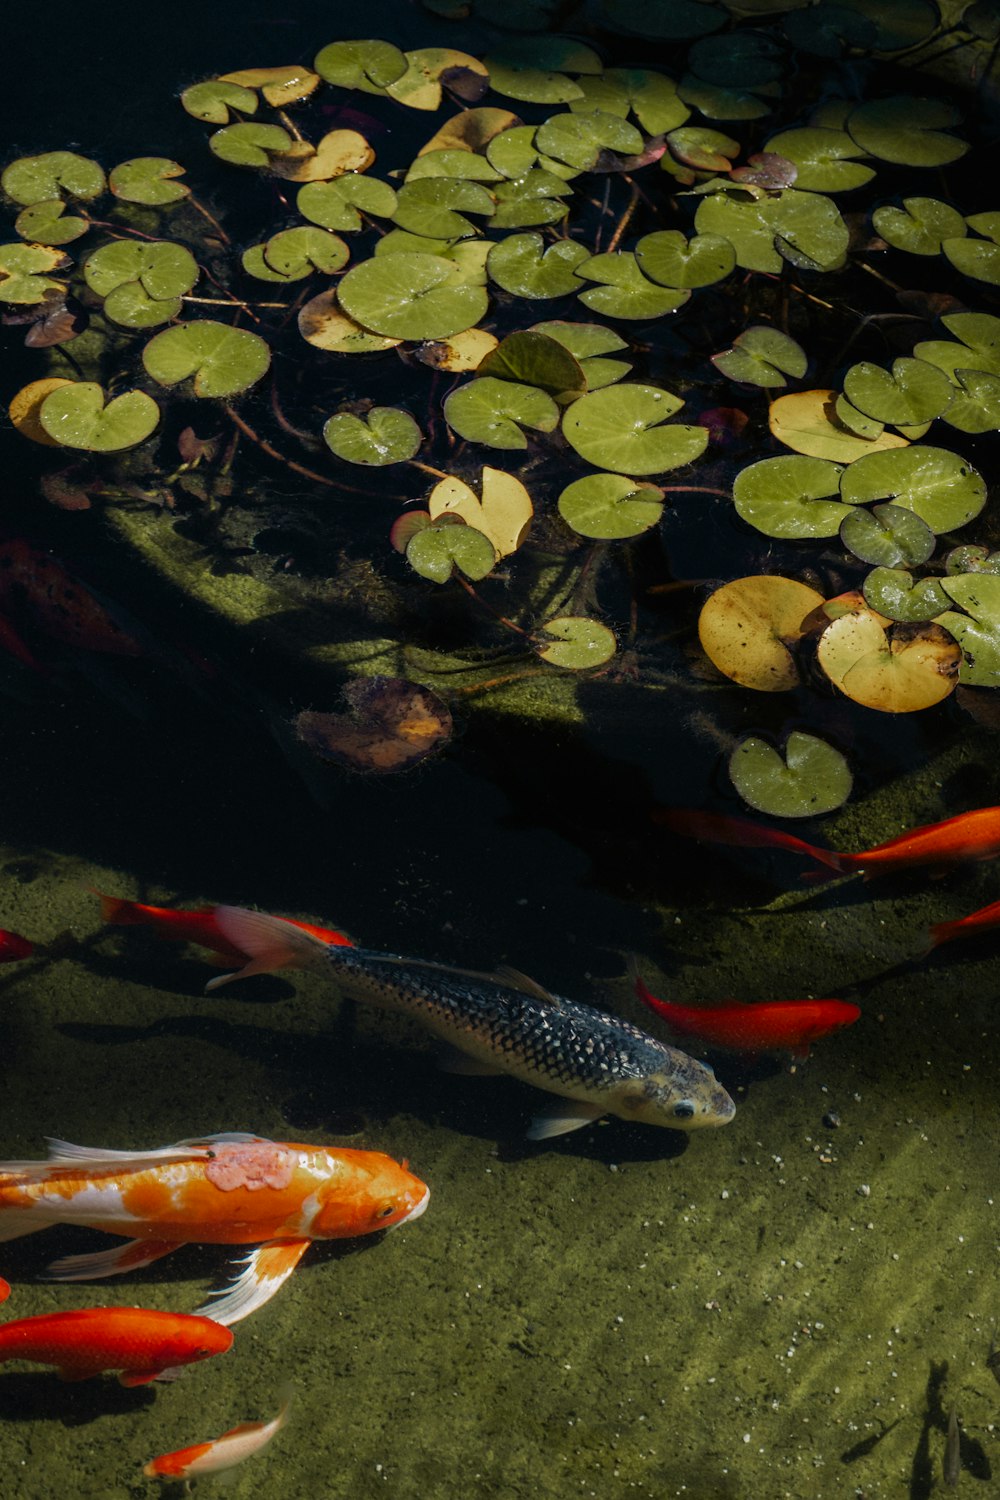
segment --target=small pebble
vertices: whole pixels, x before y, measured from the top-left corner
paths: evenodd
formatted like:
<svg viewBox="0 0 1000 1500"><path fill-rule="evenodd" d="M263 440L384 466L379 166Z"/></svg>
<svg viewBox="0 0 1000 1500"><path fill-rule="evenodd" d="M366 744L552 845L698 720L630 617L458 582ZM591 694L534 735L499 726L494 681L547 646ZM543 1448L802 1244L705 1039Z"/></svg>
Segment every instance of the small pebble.
<svg viewBox="0 0 1000 1500"><path fill-rule="evenodd" d="M822 1121L825 1128L832 1129L836 1129L840 1127L842 1122L840 1114L834 1110L830 1110L823 1116Z"/></svg>

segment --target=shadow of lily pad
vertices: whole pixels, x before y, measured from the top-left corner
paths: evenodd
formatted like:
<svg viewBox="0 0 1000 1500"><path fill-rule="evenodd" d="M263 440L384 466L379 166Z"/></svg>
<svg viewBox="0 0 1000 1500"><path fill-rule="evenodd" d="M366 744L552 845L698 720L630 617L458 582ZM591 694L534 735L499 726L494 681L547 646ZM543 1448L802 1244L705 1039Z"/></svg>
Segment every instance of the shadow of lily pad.
<svg viewBox="0 0 1000 1500"><path fill-rule="evenodd" d="M408 769L444 747L452 735L452 715L441 697L426 688L407 680L376 676L354 679L342 692L349 711L345 714L308 711L298 714L292 724L297 737L319 758L335 762L356 771L385 774Z"/></svg>
<svg viewBox="0 0 1000 1500"><path fill-rule="evenodd" d="M805 818L830 812L843 805L850 796L853 778L846 758L837 749L815 736L798 731L788 734L783 754L769 741L750 735L735 747L729 758L729 773L736 791L749 806L776 817Z"/></svg>

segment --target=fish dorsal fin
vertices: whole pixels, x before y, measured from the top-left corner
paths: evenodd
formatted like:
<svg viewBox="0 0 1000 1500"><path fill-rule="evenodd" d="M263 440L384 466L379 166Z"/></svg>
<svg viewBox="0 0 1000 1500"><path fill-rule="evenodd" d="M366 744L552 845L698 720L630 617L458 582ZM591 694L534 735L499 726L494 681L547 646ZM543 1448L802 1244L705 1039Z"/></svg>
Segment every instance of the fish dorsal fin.
<svg viewBox="0 0 1000 1500"><path fill-rule="evenodd" d="M539 983L512 966L502 963L495 969L495 979L506 986L513 988L549 1005L558 1007L559 1001Z"/></svg>
<svg viewBox="0 0 1000 1500"><path fill-rule="evenodd" d="M140 1165L146 1163L180 1162L205 1158L212 1149L204 1143L182 1142L165 1147L146 1150L121 1150L80 1146L55 1138L46 1137L48 1155L46 1163L35 1163L36 1166L60 1163L80 1167L92 1164Z"/></svg>

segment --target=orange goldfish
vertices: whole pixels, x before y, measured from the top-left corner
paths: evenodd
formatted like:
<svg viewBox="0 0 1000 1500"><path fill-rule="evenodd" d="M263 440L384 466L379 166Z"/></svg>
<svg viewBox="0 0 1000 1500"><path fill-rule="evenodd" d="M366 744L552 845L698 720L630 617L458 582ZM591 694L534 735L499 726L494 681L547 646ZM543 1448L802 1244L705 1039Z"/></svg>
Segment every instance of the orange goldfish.
<svg viewBox="0 0 1000 1500"><path fill-rule="evenodd" d="M728 815L680 810L658 810L656 820L682 835L733 846L779 848L810 857L828 870L841 874L863 871L866 878L876 874L921 866L941 867L960 862L992 859L1000 853L1000 806L973 810L937 823L922 826L857 854L828 850L787 833Z"/></svg>
<svg viewBox="0 0 1000 1500"><path fill-rule="evenodd" d="M711 1047L751 1053L789 1050L798 1058L808 1058L811 1043L858 1020L862 1012L857 1005L837 999L764 1002L749 1004L734 1002L698 1007L687 1006L656 998L637 973L633 973L635 994L651 1009L662 1017L675 1035L683 1039L696 1039Z"/></svg>
<svg viewBox="0 0 1000 1500"><path fill-rule="evenodd" d="M192 1479L228 1469L261 1452L273 1439L287 1420L290 1398L286 1396L276 1416L268 1422L244 1422L227 1431L218 1438L179 1449L150 1460L143 1468L144 1475L173 1481Z"/></svg>
<svg viewBox="0 0 1000 1500"><path fill-rule="evenodd" d="M963 917L935 924L930 929L930 947L935 947L958 938L977 936L1000 925L1000 901L996 901Z"/></svg>
<svg viewBox="0 0 1000 1500"><path fill-rule="evenodd" d="M17 1358L56 1366L62 1380L80 1380L117 1369L122 1386L137 1386L158 1379L172 1379L187 1365L227 1351L233 1343L232 1330L207 1317L129 1307L111 1307L74 1310L19 1319L0 1326L0 1362Z"/></svg>
<svg viewBox="0 0 1000 1500"><path fill-rule="evenodd" d="M291 1274L312 1240L351 1238L416 1219L428 1205L429 1189L403 1166L380 1152L279 1142L235 1132L182 1141L172 1146L139 1152L92 1149L50 1139L47 1161L0 1162L0 1242L60 1223L76 1223L128 1238L125 1246L59 1259L48 1268L50 1279L70 1281L104 1277L144 1267L190 1242L257 1246L241 1262L244 1268L226 1292L197 1310L226 1325L237 1321L264 1304Z"/></svg>

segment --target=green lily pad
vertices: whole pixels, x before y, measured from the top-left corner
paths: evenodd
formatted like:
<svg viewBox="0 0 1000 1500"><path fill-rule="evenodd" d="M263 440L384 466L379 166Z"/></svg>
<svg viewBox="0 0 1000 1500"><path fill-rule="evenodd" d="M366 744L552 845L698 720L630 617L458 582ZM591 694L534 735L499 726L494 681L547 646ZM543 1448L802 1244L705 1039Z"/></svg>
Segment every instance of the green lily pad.
<svg viewBox="0 0 1000 1500"><path fill-rule="evenodd" d="M172 386L190 376L194 376L194 395L204 398L228 398L249 388L265 374L270 364L270 351L266 342L253 333L210 320L198 320L166 329L149 340L143 352L143 363L149 375L161 385Z"/></svg>
<svg viewBox="0 0 1000 1500"><path fill-rule="evenodd" d="M444 402L444 414L449 426L463 438L502 449L525 449L527 440L522 428L527 427L537 431L550 432L559 424L559 408L546 392L533 386L487 376L472 381L452 392Z"/></svg>
<svg viewBox="0 0 1000 1500"><path fill-rule="evenodd" d="M839 499L828 498L839 494L843 466L827 460L803 455L789 455L759 461L744 468L735 478L732 497L740 517L767 536L794 539L833 537L851 509Z"/></svg>
<svg viewBox="0 0 1000 1500"><path fill-rule="evenodd" d="M447 582L456 569L472 580L478 580L488 575L496 561L496 554L492 543L482 533L450 516L444 516L413 534L406 545L406 557L411 566L422 576L439 583Z"/></svg>
<svg viewBox="0 0 1000 1500"><path fill-rule="evenodd" d="M820 127L801 127L777 133L767 141L765 149L793 162L797 169L796 186L799 190L827 193L846 191L862 186L874 177L874 169L858 159L864 153L847 131Z"/></svg>
<svg viewBox="0 0 1000 1500"><path fill-rule="evenodd" d="M635 247L635 258L643 274L660 285L678 288L693 288L711 285L725 278L735 267L737 255L729 239L714 234L698 234L689 239L679 230L655 231L640 238Z"/></svg>
<svg viewBox="0 0 1000 1500"><path fill-rule="evenodd" d="M580 171L590 171L603 150L634 156L643 150L643 137L636 128L616 115L594 111L585 114L567 113L553 115L536 130L535 143L539 151Z"/></svg>
<svg viewBox="0 0 1000 1500"><path fill-rule="evenodd" d="M754 325L735 338L732 348L712 356L712 363L731 380L764 387L784 387L787 383L786 374L798 379L805 375L808 365L808 357L798 342L779 330L765 325Z"/></svg>
<svg viewBox="0 0 1000 1500"><path fill-rule="evenodd" d="M336 456L354 464L382 466L409 460L418 452L422 442L420 427L409 413L399 408L374 407L363 417L345 411L332 414L323 427L323 437L327 445Z"/></svg>
<svg viewBox="0 0 1000 1500"><path fill-rule="evenodd" d="M536 168L528 171L520 178L502 182L493 189L496 205L490 224L491 229L527 228L543 224L560 222L568 212L568 206L562 199L570 190L565 182L546 170Z"/></svg>
<svg viewBox="0 0 1000 1500"><path fill-rule="evenodd" d="M581 97L582 90L567 74L599 74L603 68L600 59L592 49L570 38L554 35L525 38L512 37L483 59L489 72L491 89L507 97L537 103L565 103Z"/></svg>
<svg viewBox="0 0 1000 1500"><path fill-rule="evenodd" d="M613 633L607 626L586 617L564 616L547 620L544 626L543 643L535 647L541 659L556 667L577 671L603 666L613 657L617 649L617 643Z"/></svg>
<svg viewBox="0 0 1000 1500"><path fill-rule="evenodd" d="M733 247L736 263L744 269L777 274L782 270L783 261L775 246L775 232L772 220L770 200L758 200L742 189L738 193L718 192L702 199L697 208L694 223L698 235L727 239Z"/></svg>
<svg viewBox="0 0 1000 1500"><path fill-rule="evenodd" d="M722 121L734 121L759 119L771 112L773 106L759 95L748 90L720 88L707 83L689 70L683 74L678 83L678 95L684 102L697 108L706 118Z"/></svg>
<svg viewBox="0 0 1000 1500"><path fill-rule="evenodd" d="M960 610L950 610L939 616L937 622L956 639L964 655L959 671L959 681L967 686L1000 687L1000 576L984 572L971 575L946 577L940 580L941 587Z"/></svg>
<svg viewBox="0 0 1000 1500"><path fill-rule="evenodd" d="M348 246L338 235L315 226L299 226L279 232L263 245L252 246L242 257L243 268L259 279L282 282L301 280L317 271L330 275L340 270L349 258Z"/></svg>
<svg viewBox="0 0 1000 1500"><path fill-rule="evenodd" d="M477 370L478 376L489 376L537 387L556 397L582 394L588 388L582 365L561 342L541 332L522 330L510 334L485 356Z"/></svg>
<svg viewBox="0 0 1000 1500"><path fill-rule="evenodd" d="M864 103L850 113L846 122L847 130L860 147L870 155L894 164L924 167L940 167L959 159L967 152L969 144L946 132L947 127L956 124L960 118L957 110L946 101L903 95Z"/></svg>
<svg viewBox="0 0 1000 1500"><path fill-rule="evenodd" d="M175 180L184 174L184 168L173 160L161 157L136 157L119 164L109 174L108 185L113 195L124 201L150 206L161 206L180 201L189 196L190 188Z"/></svg>
<svg viewBox="0 0 1000 1500"><path fill-rule="evenodd" d="M886 504L874 507L870 512L862 507L851 508L840 525L840 539L850 552L865 562L893 569L900 564L918 566L932 557L936 543L935 534L917 514L900 506Z"/></svg>
<svg viewBox="0 0 1000 1500"><path fill-rule="evenodd" d="M104 172L96 162L69 151L56 151L17 159L9 164L0 178L3 191L18 204L28 206L61 197L64 191L71 198L88 201L100 195L105 186Z"/></svg>
<svg viewBox="0 0 1000 1500"><path fill-rule="evenodd" d="M291 135L282 126L253 122L241 122L226 126L212 135L208 143L213 153L221 159L235 165L260 168L269 166L273 155L283 155L293 144Z"/></svg>
<svg viewBox="0 0 1000 1500"><path fill-rule="evenodd" d="M933 619L948 609L951 601L937 579L927 578L915 583L910 572L891 566L875 567L864 581L863 592L866 603L873 609L892 620L907 623L915 623Z"/></svg>
<svg viewBox="0 0 1000 1500"><path fill-rule="evenodd" d="M115 452L134 447L149 437L158 425L160 412L156 402L143 392L133 391L121 394L105 404L105 394L100 385L92 382L73 382L53 390L42 403L39 414L41 425L51 438L61 446L96 452Z"/></svg>
<svg viewBox="0 0 1000 1500"><path fill-rule="evenodd" d="M577 79L583 98L570 102L571 112L586 112L594 110L625 116L631 111L648 134L661 135L679 127L689 118L690 112L678 95L676 82L666 75L653 69L605 69L602 75Z"/></svg>
<svg viewBox="0 0 1000 1500"><path fill-rule="evenodd" d="M818 816L833 811L847 801L852 790L853 778L846 758L832 746L815 736L794 730L785 740L784 755L768 741L749 735L736 746L729 758L730 777L737 792L747 805L772 816L789 818Z"/></svg>
<svg viewBox="0 0 1000 1500"><path fill-rule="evenodd" d="M405 179L407 183L428 178L441 178L471 180L493 184L504 181L504 175L484 157L474 150L453 148L442 148L424 152L417 156L406 171Z"/></svg>
<svg viewBox="0 0 1000 1500"><path fill-rule="evenodd" d="M181 103L185 110L195 118L213 124L226 125L234 115L249 115L257 112L258 98L254 90L220 79L212 79L192 86L181 93Z"/></svg>
<svg viewBox="0 0 1000 1500"><path fill-rule="evenodd" d="M872 50L877 34L876 27L868 18L841 5L823 0L819 5L785 15L783 23L789 42L797 49L820 57L839 58L851 49Z"/></svg>
<svg viewBox="0 0 1000 1500"><path fill-rule="evenodd" d="M879 437L884 430L885 424L860 411L841 393L837 398L835 404L836 419L857 436L869 441Z"/></svg>
<svg viewBox="0 0 1000 1500"><path fill-rule="evenodd" d="M41 303L50 291L65 291L65 284L50 277L47 272L63 268L69 264L68 258L58 248L15 242L0 246L0 302L28 305Z"/></svg>
<svg viewBox="0 0 1000 1500"><path fill-rule="evenodd" d="M954 393L950 404L941 419L962 432L976 434L1000 430L1000 375L974 370L958 370L954 376L959 389Z"/></svg>
<svg viewBox="0 0 1000 1500"><path fill-rule="evenodd" d="M377 256L350 269L339 285L338 298L345 312L358 323L376 333L408 340L445 339L478 323L487 310L488 296L482 287L455 283L452 264L444 257L432 254L405 253Z"/></svg>
<svg viewBox="0 0 1000 1500"><path fill-rule="evenodd" d="M931 421L943 413L952 399L953 387L946 374L920 358L900 358L894 361L891 373L869 362L856 363L847 372L844 379L844 392L851 404L866 415L880 422L903 427Z"/></svg>
<svg viewBox="0 0 1000 1500"><path fill-rule="evenodd" d="M1000 244L986 240L956 237L945 240L942 244L942 251L951 264L964 275L991 285L1000 285Z"/></svg>
<svg viewBox="0 0 1000 1500"><path fill-rule="evenodd" d="M518 180L533 169L543 169L561 180L568 181L579 174L576 168L544 155L537 146L535 139L536 131L533 125L513 125L496 134L487 144L486 153L488 162L510 180Z"/></svg>
<svg viewBox="0 0 1000 1500"><path fill-rule="evenodd" d="M378 40L361 41L339 41L327 45L315 56L313 67L326 82L342 88L380 94L390 85L400 80L407 71L407 60L402 51L391 43Z"/></svg>
<svg viewBox="0 0 1000 1500"><path fill-rule="evenodd" d="M465 240L453 241L428 239L394 228L380 238L375 249L375 258L401 254L435 255L444 261L451 283L455 285L485 287L487 282L486 263L491 247L486 240Z"/></svg>
<svg viewBox="0 0 1000 1500"><path fill-rule="evenodd" d="M480 61L467 53L448 47L425 47L404 53L407 65L406 72L386 88L386 92L400 103L410 108L435 111L441 104L444 83L454 76L461 81L463 98L478 97L488 85L488 72ZM469 86L476 79L481 81L474 95L469 90Z"/></svg>
<svg viewBox="0 0 1000 1500"><path fill-rule="evenodd" d="M966 216L965 224L977 233L996 243L1000 242L1000 211L987 211Z"/></svg>
<svg viewBox="0 0 1000 1500"><path fill-rule="evenodd" d="M487 270L490 278L504 290L514 295L535 299L559 297L581 290L581 281L574 271L590 255L585 247L569 240L561 240L547 248L540 234L527 233L511 235L491 246L487 261Z"/></svg>
<svg viewBox="0 0 1000 1500"><path fill-rule="evenodd" d="M716 130L699 126L683 126L667 134L667 144L671 155L678 162L697 171L728 172L733 161L740 153L740 142Z"/></svg>
<svg viewBox="0 0 1000 1500"><path fill-rule="evenodd" d="M704 37L726 23L729 14L722 7L705 0L600 0L600 15L615 30L646 39L673 41Z"/></svg>
<svg viewBox="0 0 1000 1500"><path fill-rule="evenodd" d="M345 232L359 230L363 227L362 212L382 218L391 218L396 208L396 194L393 188L380 180L355 172L344 174L330 181L307 183L297 191L296 206L303 217L325 229Z"/></svg>
<svg viewBox="0 0 1000 1500"><path fill-rule="evenodd" d="M555 320L536 324L528 331L545 334L563 345L579 362L584 376L587 390L593 391L620 380L631 371L631 364L624 360L604 358L603 354L629 347L627 343L614 331L601 324L582 324Z"/></svg>
<svg viewBox="0 0 1000 1500"><path fill-rule="evenodd" d="M688 51L688 64L700 78L719 87L755 88L779 80L785 65L785 53L778 40L759 31L743 30L727 33L723 36L706 38L695 42Z"/></svg>
<svg viewBox="0 0 1000 1500"><path fill-rule="evenodd" d="M872 220L876 233L895 248L923 256L939 255L944 239L965 236L966 226L963 216L948 204L933 198L911 197L903 200L903 208L883 204L872 213Z"/></svg>
<svg viewBox="0 0 1000 1500"><path fill-rule="evenodd" d="M708 443L708 429L697 425L668 424L666 420L680 409L684 402L668 391L647 384L615 385L580 397L564 412L562 430L567 442L586 461L605 470L633 475L659 473L686 465L701 455Z"/></svg>
<svg viewBox="0 0 1000 1500"><path fill-rule="evenodd" d="M492 196L481 184L468 180L428 177L404 183L397 191L397 204L393 217L398 226L415 234L447 239L457 239L476 234L476 227L464 214L469 212L490 218L496 205Z"/></svg>
<svg viewBox="0 0 1000 1500"><path fill-rule="evenodd" d="M941 321L959 342L944 340L932 340L919 343L914 348L914 355L931 363L942 369L957 383L957 370L974 370L1000 374L1000 318L981 313L957 313L944 316Z"/></svg>
<svg viewBox="0 0 1000 1500"><path fill-rule="evenodd" d="M945 558L946 571L950 575L979 572L986 572L1000 574L1000 552L990 552L986 546L975 544L968 544L952 549Z"/></svg>
<svg viewBox="0 0 1000 1500"><path fill-rule="evenodd" d="M953 452L935 447L916 444L907 447L870 453L850 464L841 478L841 496L849 504L863 504L873 500L891 499L898 505L913 511L936 533L947 532L965 524L981 512L986 500L986 486L979 472Z"/></svg>
<svg viewBox="0 0 1000 1500"><path fill-rule="evenodd" d="M87 220L66 213L66 203L61 199L50 199L23 208L15 220L15 231L27 241L44 246L57 246L72 242L87 232L90 226Z"/></svg>
<svg viewBox="0 0 1000 1500"><path fill-rule="evenodd" d="M171 241L118 240L105 245L90 254L83 265L84 277L89 287L100 297L108 299L115 290L130 283L139 283L148 297L155 300L174 299L185 295L195 284L199 275L199 267L192 254L184 247Z"/></svg>
<svg viewBox="0 0 1000 1500"><path fill-rule="evenodd" d="M794 266L807 270L836 270L845 263L850 233L836 205L829 198L817 193L786 189L767 203L766 218L773 228L774 244L782 256Z"/></svg>
<svg viewBox="0 0 1000 1500"><path fill-rule="evenodd" d="M567 486L559 496L558 509L566 523L580 535L596 539L623 539L640 535L658 522L663 512L663 490L654 485L639 483L624 475L603 473L583 477Z"/></svg>
<svg viewBox="0 0 1000 1500"><path fill-rule="evenodd" d="M626 319L652 319L674 312L690 298L689 290L663 287L647 279L640 270L634 254L630 252L615 252L588 257L576 267L576 276L602 284L580 293L580 301L590 309L608 316Z"/></svg>

